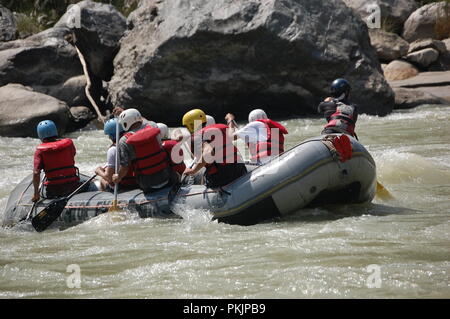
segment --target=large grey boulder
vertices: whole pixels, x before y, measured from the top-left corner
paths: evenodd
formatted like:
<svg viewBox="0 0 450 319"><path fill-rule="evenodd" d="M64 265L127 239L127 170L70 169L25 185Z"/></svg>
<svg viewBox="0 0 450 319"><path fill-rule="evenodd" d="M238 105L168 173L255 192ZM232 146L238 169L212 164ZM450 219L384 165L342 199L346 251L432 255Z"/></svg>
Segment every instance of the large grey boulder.
<svg viewBox="0 0 450 319"><path fill-rule="evenodd" d="M0 87L10 83L19 83L30 87L39 92L51 94L58 91L68 80L83 73L76 51L64 38L71 32L65 28L52 28L25 39L0 43Z"/></svg>
<svg viewBox="0 0 450 319"><path fill-rule="evenodd" d="M16 37L17 29L16 20L12 12L7 8L0 5L0 42L5 41L10 41L15 39Z"/></svg>
<svg viewBox="0 0 450 319"><path fill-rule="evenodd" d="M396 34L384 31L380 29L370 29L369 32L370 37L372 46L376 49L380 61L385 62L389 62L395 60L404 56L408 53L409 47L409 43L404 40Z"/></svg>
<svg viewBox="0 0 450 319"><path fill-rule="evenodd" d="M431 93L418 89L410 88L394 87L393 89L395 93L395 109L408 109L416 107L425 104L450 104L450 101L446 101L446 100Z"/></svg>
<svg viewBox="0 0 450 319"><path fill-rule="evenodd" d="M69 109L65 103L50 96L36 92L31 89L20 84L10 84L0 87L0 135L12 137L37 137L36 127L39 122L46 119L54 121L57 126L60 135L64 133L71 116Z"/></svg>
<svg viewBox="0 0 450 319"><path fill-rule="evenodd" d="M380 14L380 24L384 24L388 23L390 28L401 32L404 23L413 11L414 12L417 8L417 3L413 0L343 0L345 4L357 12L360 17L370 25L377 23L371 19L374 11L369 9L375 6L378 6Z"/></svg>
<svg viewBox="0 0 450 319"><path fill-rule="evenodd" d="M210 114L222 117L229 111L245 114L256 106L281 114L315 113L317 103L328 95L329 85L336 78L345 76L353 85L352 96L363 112L383 115L391 112L394 102L394 94L384 78L375 51L371 46L366 25L347 7L339 0L321 2L314 0L212 0L175 1L142 2L139 8L131 15L130 24L135 27L122 38L121 48L114 61L115 73L109 84L109 92L114 105L139 108L144 116L179 125L184 112L194 107L201 107Z"/></svg>
<svg viewBox="0 0 450 319"><path fill-rule="evenodd" d="M73 5L69 6L67 11L55 25L57 27L66 27L70 29L75 33L76 39L76 44L82 53L86 60L90 71L94 75L105 81L109 81L113 73L113 60L119 49L119 41L123 35L126 29L126 18L112 5L85 0Z"/></svg>
<svg viewBox="0 0 450 319"><path fill-rule="evenodd" d="M442 37L450 37L450 30L448 27L448 17L450 14L450 3L441 0L441 2L431 3L424 6L413 12L407 20L404 25L403 38L409 42L421 39L438 39Z"/></svg>

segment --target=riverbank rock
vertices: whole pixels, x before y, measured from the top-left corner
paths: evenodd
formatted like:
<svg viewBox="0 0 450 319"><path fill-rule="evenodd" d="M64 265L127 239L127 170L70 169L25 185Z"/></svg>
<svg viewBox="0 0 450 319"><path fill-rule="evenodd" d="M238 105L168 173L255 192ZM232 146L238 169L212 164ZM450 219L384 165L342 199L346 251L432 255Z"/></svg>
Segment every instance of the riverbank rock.
<svg viewBox="0 0 450 319"><path fill-rule="evenodd" d="M362 112L384 115L391 111L394 101L394 95L384 78L374 49L370 44L366 25L347 7L340 1L319 2L312 0L266 0L262 1L226 0L208 1L195 0L187 2L173 1L145 2L133 13L130 22L135 27L122 38L121 48L114 61L115 73L109 85L109 91L113 104L140 109L144 116L167 122L172 125L179 125L183 113L194 107L201 107L209 114L222 118L228 111L247 116L248 112L256 106L264 108L271 114L310 114L316 112L317 103L329 94L330 83L336 78L345 77L351 82L354 102L360 104Z"/></svg>
<svg viewBox="0 0 450 319"><path fill-rule="evenodd" d="M427 67L434 62L439 58L439 52L436 50L432 48L428 48L413 52L407 55L406 59L422 68L426 68Z"/></svg>
<svg viewBox="0 0 450 319"><path fill-rule="evenodd" d="M448 28L448 21L445 23L446 15L450 15L450 6L448 2L442 1L443 2L430 3L418 9L412 13L406 21L404 25L403 38L409 42L421 39L429 39L427 38L435 39L450 37L450 28Z"/></svg>
<svg viewBox="0 0 450 319"><path fill-rule="evenodd" d="M0 135L11 137L37 137L36 127L39 122L46 119L54 121L57 126L60 136L64 133L71 116L69 109L65 103L50 96L36 92L31 89L20 84L10 84L0 87Z"/></svg>
<svg viewBox="0 0 450 319"><path fill-rule="evenodd" d="M0 5L0 42L5 41L10 41L16 39L17 27L16 20L12 12L7 8Z"/></svg>
<svg viewBox="0 0 450 319"><path fill-rule="evenodd" d="M53 94L61 98L59 91L68 80L83 73L76 51L64 38L71 32L65 28L51 28L32 36L24 39L0 43L0 87L10 83L18 83L32 87L35 91L47 94ZM70 104L71 100L64 100Z"/></svg>
<svg viewBox="0 0 450 319"><path fill-rule="evenodd" d="M372 46L376 49L378 57L382 62L389 62L400 58L404 56L408 53L409 47L409 43L404 40L396 34L384 31L380 29L370 29L369 33Z"/></svg>
<svg viewBox="0 0 450 319"><path fill-rule="evenodd" d="M105 81L109 81L113 73L113 60L119 49L119 41L123 35L126 29L126 18L112 5L85 0L73 5L69 6L67 11L55 25L57 27L66 27L70 29L75 33L76 39L76 44L85 58L88 64L90 72L94 75Z"/></svg>
<svg viewBox="0 0 450 319"><path fill-rule="evenodd" d="M410 105L415 99L420 101L421 105L423 101L427 99L435 102L429 104L446 104L450 105L450 71L444 72L423 72L414 77L408 79L397 81L390 81L389 83L396 93L400 92L398 96L396 95L397 100L408 100ZM408 95L408 98L403 97ZM406 90L399 90L401 89L408 89Z"/></svg>
<svg viewBox="0 0 450 319"><path fill-rule="evenodd" d="M373 0L369 1L365 0L343 0L345 4L357 12L364 21L368 21L369 17L373 12L369 9L375 5L378 5L380 9L380 23L388 23L391 29L401 33L404 23L413 12L417 9L417 3L413 0Z"/></svg>
<svg viewBox="0 0 450 319"><path fill-rule="evenodd" d="M389 81L401 80L409 78L416 76L419 72L418 69L411 64L407 62L400 60L394 60L383 68L385 78Z"/></svg>
<svg viewBox="0 0 450 319"><path fill-rule="evenodd" d="M90 109L90 108L83 106L76 106L74 107L70 107L71 118L66 128L67 133L68 132L73 132L77 130L81 129L87 126L91 121L96 119L97 115L93 113Z"/></svg>
<svg viewBox="0 0 450 319"><path fill-rule="evenodd" d="M425 92L421 90L410 88L394 87L393 89L395 93L395 109L408 109L416 107L425 104L450 104L449 102L442 98L436 96L428 92Z"/></svg>

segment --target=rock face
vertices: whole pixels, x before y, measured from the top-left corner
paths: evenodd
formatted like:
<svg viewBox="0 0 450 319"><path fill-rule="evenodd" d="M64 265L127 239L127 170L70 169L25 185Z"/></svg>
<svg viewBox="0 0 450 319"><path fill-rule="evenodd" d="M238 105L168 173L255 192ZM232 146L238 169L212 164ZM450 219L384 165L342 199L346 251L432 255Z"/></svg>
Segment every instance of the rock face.
<svg viewBox="0 0 450 319"><path fill-rule="evenodd" d="M16 21L14 17L14 16L10 10L0 5L0 42L5 41L10 41L15 39L17 30L16 25Z"/></svg>
<svg viewBox="0 0 450 319"><path fill-rule="evenodd" d="M416 67L415 67L409 63L401 60L394 60L385 67L384 68L384 74L387 80L390 81L401 80L416 76L419 72Z"/></svg>
<svg viewBox="0 0 450 319"><path fill-rule="evenodd" d="M446 14L450 15L450 5L448 2L442 1L443 2L431 3L420 8L411 14L405 23L404 26L403 38L409 42L421 39L437 39L441 36L440 32L447 33L447 35L443 37L450 37L450 31L447 26L443 25L446 30L439 30L439 24L446 15Z"/></svg>
<svg viewBox="0 0 450 319"><path fill-rule="evenodd" d="M409 47L409 43L404 40L399 36L393 33L386 32L380 29L370 29L369 32L370 37L372 46L376 49L379 60L385 62L389 62L395 60L404 56L408 53Z"/></svg>
<svg viewBox="0 0 450 319"><path fill-rule="evenodd" d="M39 122L46 119L53 120L57 126L60 136L65 132L67 124L71 117L69 109L65 103L54 98L34 91L30 88L19 84L9 84L0 88L0 135L12 137L37 137L36 127Z"/></svg>
<svg viewBox="0 0 450 319"><path fill-rule="evenodd" d="M226 112L233 111L244 115L256 105L274 113L314 113L318 102L328 95L329 84L336 78L345 77L351 82L354 101L361 105L362 112L384 115L391 111L394 101L393 92L384 79L375 51L370 44L367 27L354 13L339 0L321 2L313 0L219 0L213 1L193 0L189 1L175 1L141 2L140 6L132 15L129 22L134 28L125 35L121 42L121 48L114 61L115 73L109 85L110 94L113 104L125 107L137 107L146 117L166 121L172 125L179 125L184 112L194 107L201 107L209 114L222 118Z"/></svg>
<svg viewBox="0 0 450 319"><path fill-rule="evenodd" d="M371 13L368 9L371 5L378 5L380 9L381 17L383 23L387 21L396 29L401 29L404 23L408 18L412 12L414 12L417 8L417 3L413 0L347 0L343 0L345 4L356 11L364 21L367 21Z"/></svg>
<svg viewBox="0 0 450 319"><path fill-rule="evenodd" d="M55 25L57 27L66 27L74 31L76 38L76 43L86 60L92 74L105 81L109 81L113 72L113 60L119 49L119 41L126 29L126 19L114 6L106 4L85 0L69 7L67 11Z"/></svg>
<svg viewBox="0 0 450 319"><path fill-rule="evenodd" d="M393 89L395 93L395 109L408 109L416 107L425 104L450 104L450 103L441 98L434 95L428 92L424 92L424 91L411 88L394 87Z"/></svg>
<svg viewBox="0 0 450 319"><path fill-rule="evenodd" d="M76 51L64 38L64 37L70 33L68 29L62 28L52 28L25 39L0 43L0 87L10 83L19 83L31 87L38 92L45 93L58 92L61 87L70 79L83 73Z"/></svg>

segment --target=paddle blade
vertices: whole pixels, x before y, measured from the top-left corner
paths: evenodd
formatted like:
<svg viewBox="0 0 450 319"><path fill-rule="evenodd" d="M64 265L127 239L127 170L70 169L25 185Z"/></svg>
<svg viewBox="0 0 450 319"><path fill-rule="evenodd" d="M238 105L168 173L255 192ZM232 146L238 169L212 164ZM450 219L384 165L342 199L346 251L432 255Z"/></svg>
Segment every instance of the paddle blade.
<svg viewBox="0 0 450 319"><path fill-rule="evenodd" d="M391 200L395 198L390 194L390 193L381 183L377 181L376 197L377 196L384 200Z"/></svg>
<svg viewBox="0 0 450 319"><path fill-rule="evenodd" d="M111 207L108 210L108 212L115 212L120 210L120 209L117 204L117 200L113 200Z"/></svg>
<svg viewBox="0 0 450 319"><path fill-rule="evenodd" d="M49 226L60 216L66 205L68 200L66 197L61 199L57 199L53 201L46 207L40 211L37 215L32 218L32 224L37 232L41 232L45 230Z"/></svg>

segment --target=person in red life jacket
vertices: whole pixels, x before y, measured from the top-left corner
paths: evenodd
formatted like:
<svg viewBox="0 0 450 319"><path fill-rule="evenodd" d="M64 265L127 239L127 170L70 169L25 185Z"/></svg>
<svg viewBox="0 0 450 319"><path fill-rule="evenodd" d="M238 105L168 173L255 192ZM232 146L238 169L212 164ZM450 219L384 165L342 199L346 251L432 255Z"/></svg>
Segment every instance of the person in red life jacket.
<svg viewBox="0 0 450 319"><path fill-rule="evenodd" d="M358 115L357 105L349 103L349 98L351 87L348 81L342 78L334 80L331 86L331 97L327 97L324 101L319 104L318 109L318 113L324 114L327 123L323 129L322 134L342 133L350 135L357 139L357 136L355 132L355 127Z"/></svg>
<svg viewBox="0 0 450 319"><path fill-rule="evenodd" d="M175 172L181 177L186 168L183 159L183 151L180 144L175 140L169 139L169 130L166 124L162 123L157 123L157 126L160 130L160 136L162 141L162 145L164 149L167 153L170 160L170 164L173 171ZM179 148L176 148L178 143Z"/></svg>
<svg viewBox="0 0 450 319"><path fill-rule="evenodd" d="M238 130L233 114L228 113L225 118L230 129L234 132L234 136L245 141L250 153L251 162L261 165L266 163L280 154L284 151L284 135L288 134L287 130L281 123L269 119L265 111L261 109L255 109L249 113L248 121L250 122L244 127Z"/></svg>
<svg viewBox="0 0 450 319"><path fill-rule="evenodd" d="M194 156L198 159L192 168L187 168L183 174L194 175L205 166L206 169L204 179L206 186L210 188L216 188L224 186L232 182L238 178L246 174L247 170L237 149L232 143L233 139L229 134L228 127L223 124L217 124L207 125L206 113L199 109L195 109L188 112L183 116L182 123L191 133L191 147L194 151Z"/></svg>
<svg viewBox="0 0 450 319"><path fill-rule="evenodd" d="M116 130L117 120L116 118L112 118L105 123L104 128L104 132L110 139L112 143L107 152L107 162L105 166L99 166L95 171L96 174L101 177L100 183L102 191L107 191L111 192L114 191L114 184L112 180L113 174L115 173L116 159ZM129 190L134 189L138 187L134 173L133 166L131 165L128 170L127 175L120 181L119 186L119 190ZM121 137L123 134L123 130L119 124L119 136Z"/></svg>
<svg viewBox="0 0 450 319"><path fill-rule="evenodd" d="M80 180L78 170L75 166L75 162L74 158L76 154L76 150L72 140L68 138L62 139L58 139L58 134L56 126L54 122L50 120L43 120L37 126L37 133L39 138L42 142L37 148L34 155L33 184L34 188L34 194L31 201L37 202L40 198L39 186L41 170L44 170L45 176L43 184L43 193L45 198L53 198L65 196L69 194L77 188L80 184Z"/></svg>
<svg viewBox="0 0 450 319"><path fill-rule="evenodd" d="M133 165L134 170L138 185L145 192L152 192L174 184L177 178L170 168L170 162L167 155L162 146L159 135L160 133L159 129L148 124L144 124L142 117L139 111L135 109L127 109L119 114L119 121L126 133L122 137L119 142L119 156L120 164L118 174L113 174L113 183L119 183L127 175L130 165Z"/></svg>

